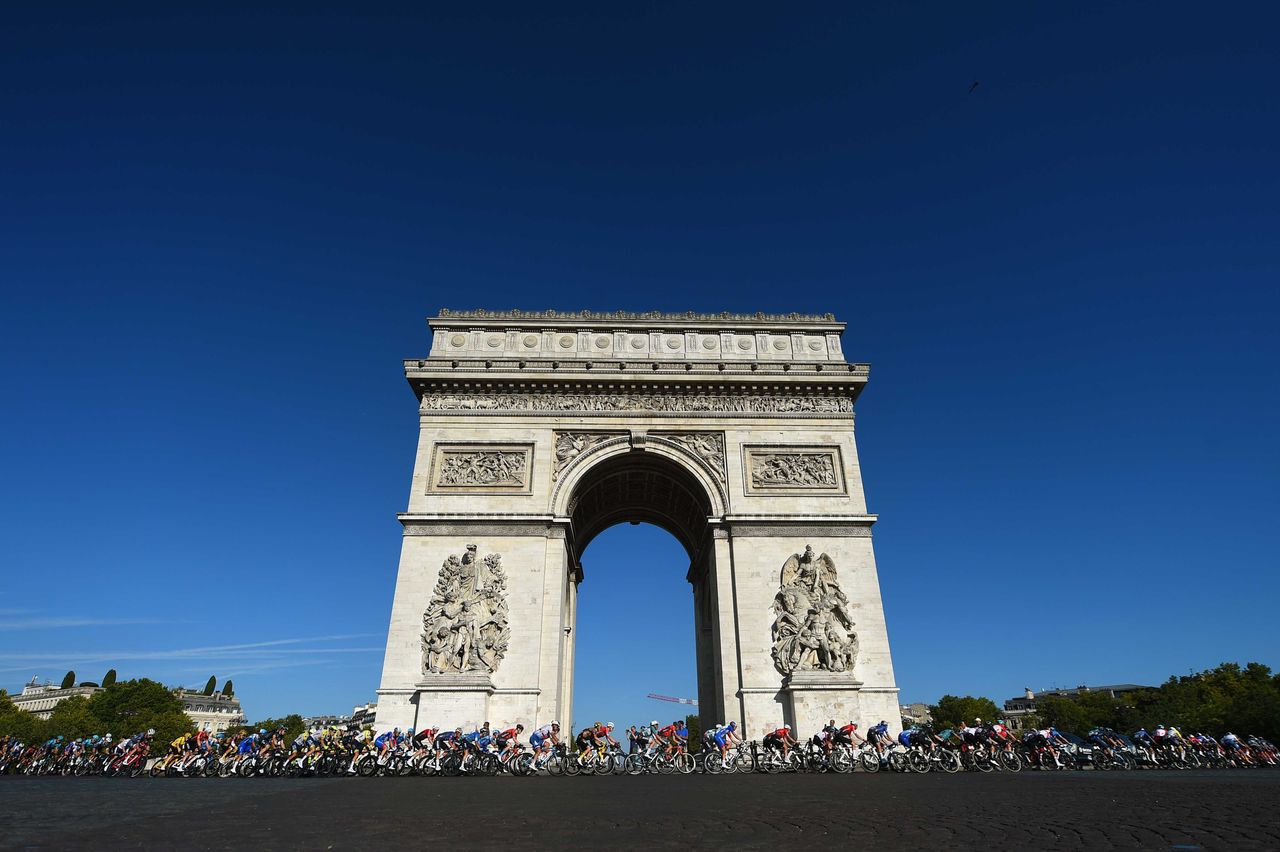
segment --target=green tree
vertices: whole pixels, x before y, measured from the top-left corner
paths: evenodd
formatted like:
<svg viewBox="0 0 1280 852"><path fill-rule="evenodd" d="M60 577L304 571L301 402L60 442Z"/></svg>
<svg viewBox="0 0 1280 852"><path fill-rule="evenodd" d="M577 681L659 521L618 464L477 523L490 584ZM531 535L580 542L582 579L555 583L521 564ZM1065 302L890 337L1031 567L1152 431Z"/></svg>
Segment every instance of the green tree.
<svg viewBox="0 0 1280 852"><path fill-rule="evenodd" d="M233 688L233 681L229 679L225 682L221 691L223 695L230 697L234 695Z"/></svg>
<svg viewBox="0 0 1280 852"><path fill-rule="evenodd" d="M58 703L54 707L49 718L46 722L46 737L61 735L70 740L85 737L101 731L103 723L94 716L90 706L90 700L83 696L74 696Z"/></svg>
<svg viewBox="0 0 1280 852"><path fill-rule="evenodd" d="M970 723L976 718L981 718L987 722L999 717L1000 712L993 700L983 697L944 695L936 704L929 707L934 726L939 728L954 727Z"/></svg>
<svg viewBox="0 0 1280 852"><path fill-rule="evenodd" d="M0 689L0 736L10 735L16 737L22 742L30 744L46 739L45 732L45 722L33 714L16 707L6 691Z"/></svg>
<svg viewBox="0 0 1280 852"><path fill-rule="evenodd" d="M290 741L304 731L305 725L302 718L299 714L290 714L284 717L264 719L254 723L248 727L252 730L264 729L271 732L280 727L284 727L286 741Z"/></svg>
<svg viewBox="0 0 1280 852"><path fill-rule="evenodd" d="M67 672L61 683L61 688L65 689L73 687L75 683L75 672L73 670Z"/></svg>
<svg viewBox="0 0 1280 852"><path fill-rule="evenodd" d="M1270 739L1280 736L1280 677L1263 664L1252 662L1242 666L1236 663L1224 663L1213 669L1171 678L1159 687L1129 692L1113 698L1106 692L1088 691L1068 696L1042 696L1037 701L1037 714L1043 722L1071 732L1082 733L1095 726L1107 726L1126 733L1141 727L1151 728L1160 724L1175 725L1186 733L1202 731L1217 736L1229 731L1239 734L1257 734Z"/></svg>
<svg viewBox="0 0 1280 852"><path fill-rule="evenodd" d="M691 754L701 751L702 743L702 732L699 714L688 714L685 718L686 726L688 730L688 748Z"/></svg>
<svg viewBox="0 0 1280 852"><path fill-rule="evenodd" d="M208 680L202 692L203 695L208 696L213 695L216 684L216 677L211 675Z"/></svg>
<svg viewBox="0 0 1280 852"><path fill-rule="evenodd" d="M195 730L193 724L183 710L182 702L168 689L161 684L148 679L120 681L89 699L90 710L101 722L103 728L119 739L153 727L158 741L167 743L181 734Z"/></svg>
<svg viewBox="0 0 1280 852"><path fill-rule="evenodd" d="M117 679L117 670L112 667L104 676L100 685L104 688L109 687L115 683Z"/></svg>

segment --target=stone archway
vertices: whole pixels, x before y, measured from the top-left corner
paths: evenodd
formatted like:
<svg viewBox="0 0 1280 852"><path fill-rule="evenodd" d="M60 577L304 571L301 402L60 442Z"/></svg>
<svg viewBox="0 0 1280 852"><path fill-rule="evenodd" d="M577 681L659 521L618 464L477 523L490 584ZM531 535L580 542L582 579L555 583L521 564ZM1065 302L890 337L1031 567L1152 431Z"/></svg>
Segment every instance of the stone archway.
<svg viewBox="0 0 1280 852"><path fill-rule="evenodd" d="M784 719L803 731L838 715L864 723L898 718L897 697L877 577L853 434L853 406L867 379L867 366L845 362L839 345L843 325L829 316L444 312L430 321L434 334L430 358L406 361L406 374L420 401L420 437L394 601L379 701L378 723L402 727L483 722L572 723L574 632L582 552L597 534L618 522L645 521L671 531L689 554L696 623L700 714L704 720L739 719L751 737Z"/></svg>
<svg viewBox="0 0 1280 852"><path fill-rule="evenodd" d="M718 630L713 617L715 592L708 566L714 561L713 529L723 516L722 506L693 471L697 470L695 460L653 452L651 442L647 451L628 447L626 452L595 453L583 459L572 482L565 482L565 514L569 519L565 545L577 584L587 576L580 559L596 535L619 523L650 523L667 531L681 544L689 558L687 578L692 587L693 599L699 714L704 726L713 723L712 716L723 716L722 676L714 661ZM564 661L562 707L570 708L561 715L572 717L574 662L572 650ZM569 627L576 628L576 587Z"/></svg>

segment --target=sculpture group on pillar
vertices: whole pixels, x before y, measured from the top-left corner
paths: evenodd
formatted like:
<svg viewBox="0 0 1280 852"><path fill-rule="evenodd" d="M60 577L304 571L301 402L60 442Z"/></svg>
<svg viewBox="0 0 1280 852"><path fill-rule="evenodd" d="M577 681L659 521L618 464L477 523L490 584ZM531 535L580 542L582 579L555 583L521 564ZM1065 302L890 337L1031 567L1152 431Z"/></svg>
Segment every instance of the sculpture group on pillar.
<svg viewBox="0 0 1280 852"><path fill-rule="evenodd" d="M463 556L450 555L442 565L431 602L423 617L424 633L422 637L423 671L433 673L493 673L507 650L510 635L506 594L506 579L499 554L491 554L478 561L476 545L468 545Z"/></svg>
<svg viewBox="0 0 1280 852"><path fill-rule="evenodd" d="M834 563L825 553L815 558L812 548L806 545L804 553L791 555L782 569L781 586L773 605L775 615L772 656L779 671L786 675L805 670L823 670L833 672L852 672L857 652L857 638L849 611L849 600L838 586Z"/></svg>

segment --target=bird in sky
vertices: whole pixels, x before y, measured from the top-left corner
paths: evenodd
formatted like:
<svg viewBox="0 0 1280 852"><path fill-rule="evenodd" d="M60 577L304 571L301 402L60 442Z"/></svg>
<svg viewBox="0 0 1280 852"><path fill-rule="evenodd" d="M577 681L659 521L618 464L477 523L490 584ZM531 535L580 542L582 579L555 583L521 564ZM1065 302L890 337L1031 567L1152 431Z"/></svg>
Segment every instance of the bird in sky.
<svg viewBox="0 0 1280 852"><path fill-rule="evenodd" d="M971 86L969 90L968 89L970 95L979 85L979 81L974 81Z"/></svg>

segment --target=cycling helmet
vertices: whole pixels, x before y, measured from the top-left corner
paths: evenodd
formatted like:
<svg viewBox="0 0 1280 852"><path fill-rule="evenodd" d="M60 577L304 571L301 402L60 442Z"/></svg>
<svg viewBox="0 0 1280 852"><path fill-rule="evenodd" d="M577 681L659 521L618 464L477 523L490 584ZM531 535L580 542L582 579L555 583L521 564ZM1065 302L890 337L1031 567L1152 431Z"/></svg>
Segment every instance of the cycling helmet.
<svg viewBox="0 0 1280 852"><path fill-rule="evenodd" d="M652 720L650 724L652 726L656 726L660 723L656 720Z"/></svg>
<svg viewBox="0 0 1280 852"><path fill-rule="evenodd" d="M267 732L266 729L259 729L259 732L258 730L259 735L266 735Z"/></svg>
<svg viewBox="0 0 1280 852"><path fill-rule="evenodd" d="M154 736L156 732L154 728L149 728L146 733L147 736Z"/></svg>
<svg viewBox="0 0 1280 852"><path fill-rule="evenodd" d="M412 728L407 729L406 733L411 735L413 734L415 729L411 727Z"/></svg>
<svg viewBox="0 0 1280 852"><path fill-rule="evenodd" d="M886 725L887 724L885 720L881 720L879 724L882 726Z"/></svg>
<svg viewBox="0 0 1280 852"><path fill-rule="evenodd" d="M522 731L525 729L524 728L523 724L518 723L516 726L516 730L518 731Z"/></svg>
<svg viewBox="0 0 1280 852"><path fill-rule="evenodd" d="M856 723L851 720L850 720L848 724L852 727L855 728L857 727Z"/></svg>
<svg viewBox="0 0 1280 852"><path fill-rule="evenodd" d="M974 722L975 726L976 725L982 724L983 720L979 717L975 717Z"/></svg>
<svg viewBox="0 0 1280 852"><path fill-rule="evenodd" d="M790 730L791 728L792 727L788 724L784 724L783 728L786 730Z"/></svg>
<svg viewBox="0 0 1280 852"><path fill-rule="evenodd" d="M607 723L607 729L614 729L615 725L612 721L611 721Z"/></svg>
<svg viewBox="0 0 1280 852"><path fill-rule="evenodd" d="M549 723L554 727L559 727L559 723L558 720L553 720Z"/></svg>

